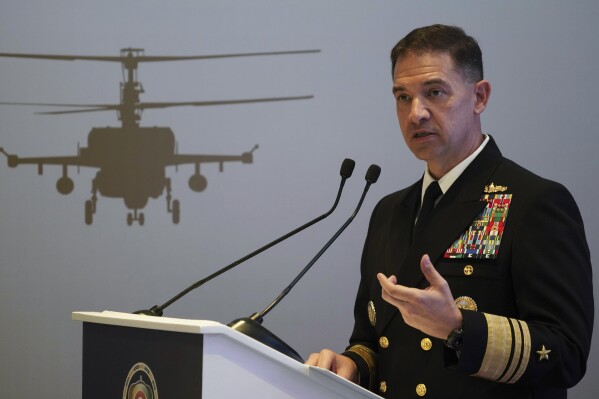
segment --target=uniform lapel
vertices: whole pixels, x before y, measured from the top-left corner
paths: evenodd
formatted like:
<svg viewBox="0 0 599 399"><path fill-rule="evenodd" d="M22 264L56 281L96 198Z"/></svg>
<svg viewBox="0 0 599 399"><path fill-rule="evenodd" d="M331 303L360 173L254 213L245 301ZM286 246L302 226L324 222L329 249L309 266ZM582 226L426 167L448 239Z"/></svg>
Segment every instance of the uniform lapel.
<svg viewBox="0 0 599 399"><path fill-rule="evenodd" d="M407 217L400 223L403 234L408 234L399 241L398 249L400 256L395 258L396 263L386 262L386 275L396 274L399 284L411 287L417 287L421 285L428 285L420 270L420 259L425 254L429 254L433 265L441 258L446 250L470 225L472 221L485 208L485 203L479 200L493 173L501 162L502 156L492 137L490 141L483 150L442 197L436 207L428 225L421 235L422 239L417 242L411 243L411 229L406 233L405 221L414 222L414 215L417 209L410 206L415 199L408 194L405 201L405 210L400 214L407 215L407 209L412 209L412 217ZM389 306L393 311L386 310L381 317L380 329L384 328L397 312L397 308ZM417 206L421 197L417 194ZM421 187L421 183L414 186Z"/></svg>
<svg viewBox="0 0 599 399"><path fill-rule="evenodd" d="M406 195L399 201L394 210L391 224L392 228L386 249L384 271L386 275L396 275L398 270L398 265L402 264L405 257L409 250L411 242L411 237L414 225L415 217L419 206L422 181L422 179L406 190Z"/></svg>
<svg viewBox="0 0 599 399"><path fill-rule="evenodd" d="M403 261L410 250L411 239L415 218L420 202L420 196L422 184L422 179L406 190L405 195L398 202L393 210L391 224L392 228L389 231L389 237L384 239L388 242L385 247L384 262L384 272L386 276L397 275L398 267ZM381 331L398 311L396 307L379 298L376 302L378 302L377 310L378 318L382 322L377 322L376 329ZM381 289L377 280L373 286L373 290L380 296Z"/></svg>

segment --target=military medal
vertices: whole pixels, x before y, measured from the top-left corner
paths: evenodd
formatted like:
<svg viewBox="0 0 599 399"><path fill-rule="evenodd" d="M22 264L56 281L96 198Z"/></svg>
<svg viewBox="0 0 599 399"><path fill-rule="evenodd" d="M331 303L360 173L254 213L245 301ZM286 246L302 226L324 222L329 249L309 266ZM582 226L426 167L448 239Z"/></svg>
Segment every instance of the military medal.
<svg viewBox="0 0 599 399"><path fill-rule="evenodd" d="M485 188L485 192L493 192L482 196L481 201L486 201L487 205L478 217L473 221L471 225L445 252L444 258L463 258L486 259L494 259L498 256L499 248L503 234L504 228L512 198L512 194L497 194L496 191L504 191L508 188L504 186L496 186L492 185Z"/></svg>
<svg viewBox="0 0 599 399"><path fill-rule="evenodd" d="M376 322L376 312L374 304L372 301L369 301L368 304L368 314L369 320L372 326L375 326Z"/></svg>

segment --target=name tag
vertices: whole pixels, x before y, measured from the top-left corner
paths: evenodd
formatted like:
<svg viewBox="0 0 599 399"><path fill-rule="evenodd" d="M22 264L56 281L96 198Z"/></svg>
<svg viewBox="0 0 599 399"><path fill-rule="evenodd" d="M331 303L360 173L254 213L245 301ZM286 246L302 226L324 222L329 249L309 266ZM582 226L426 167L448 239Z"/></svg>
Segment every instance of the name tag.
<svg viewBox="0 0 599 399"><path fill-rule="evenodd" d="M481 197L481 201L486 201L487 205L483 210L480 215L475 218L469 228L445 251L444 258L495 259L498 255L511 200L512 194L502 194L486 194Z"/></svg>

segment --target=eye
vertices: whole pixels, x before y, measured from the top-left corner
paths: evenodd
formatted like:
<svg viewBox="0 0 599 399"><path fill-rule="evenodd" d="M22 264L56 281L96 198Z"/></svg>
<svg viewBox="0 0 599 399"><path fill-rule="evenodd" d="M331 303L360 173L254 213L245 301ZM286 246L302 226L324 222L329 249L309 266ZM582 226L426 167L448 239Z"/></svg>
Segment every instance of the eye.
<svg viewBox="0 0 599 399"><path fill-rule="evenodd" d="M438 97L445 93L444 92L444 91L440 89L432 89L431 91L430 89L429 95L432 97Z"/></svg>
<svg viewBox="0 0 599 399"><path fill-rule="evenodd" d="M406 102L411 98L406 94L398 94L396 97L397 101L400 102Z"/></svg>

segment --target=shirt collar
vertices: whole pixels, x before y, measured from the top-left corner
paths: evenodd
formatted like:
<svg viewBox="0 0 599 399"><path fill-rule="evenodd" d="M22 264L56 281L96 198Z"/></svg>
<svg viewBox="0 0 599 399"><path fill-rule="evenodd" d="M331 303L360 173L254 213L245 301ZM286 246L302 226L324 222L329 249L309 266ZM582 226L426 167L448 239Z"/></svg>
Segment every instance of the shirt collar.
<svg viewBox="0 0 599 399"><path fill-rule="evenodd" d="M463 172L483 149L489 141L489 136L485 134L485 138L483 142L476 151L466 158L438 180L443 195L459 177ZM421 203L424 196L424 194L427 188L435 179L431 176L427 167L424 174L421 195Z"/></svg>

